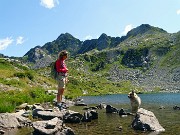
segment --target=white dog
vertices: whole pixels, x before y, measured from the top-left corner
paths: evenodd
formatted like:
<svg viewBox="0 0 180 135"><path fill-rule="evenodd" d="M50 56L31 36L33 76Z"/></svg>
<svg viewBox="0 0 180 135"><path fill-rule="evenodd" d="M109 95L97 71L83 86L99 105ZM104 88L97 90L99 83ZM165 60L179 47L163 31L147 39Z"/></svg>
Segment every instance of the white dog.
<svg viewBox="0 0 180 135"><path fill-rule="evenodd" d="M130 99L132 110L131 109L132 113L136 113L137 112L139 107L140 107L141 103L141 100L139 96L133 91L128 94L128 98Z"/></svg>

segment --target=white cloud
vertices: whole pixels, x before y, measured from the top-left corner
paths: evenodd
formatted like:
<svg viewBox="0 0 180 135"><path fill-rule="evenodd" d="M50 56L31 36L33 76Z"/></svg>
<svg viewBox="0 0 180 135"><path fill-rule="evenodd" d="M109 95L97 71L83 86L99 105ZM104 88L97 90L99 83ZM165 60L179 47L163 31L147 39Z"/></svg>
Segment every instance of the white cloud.
<svg viewBox="0 0 180 135"><path fill-rule="evenodd" d="M41 1L40 4L41 5L45 7L46 8L50 9L54 7L55 7L56 3L58 5L59 4L59 0L39 0Z"/></svg>
<svg viewBox="0 0 180 135"><path fill-rule="evenodd" d="M178 11L177 9L177 13L176 11L177 15L180 15L180 9Z"/></svg>
<svg viewBox="0 0 180 135"><path fill-rule="evenodd" d="M16 39L16 45L21 44L23 44L25 40L24 41L24 37L20 36Z"/></svg>
<svg viewBox="0 0 180 135"><path fill-rule="evenodd" d="M130 24L126 26L125 27L125 28L123 32L121 33L124 35L126 35L132 28L133 30L133 26L134 25Z"/></svg>
<svg viewBox="0 0 180 135"><path fill-rule="evenodd" d="M91 35L89 35L85 37L84 40L89 40L93 38Z"/></svg>
<svg viewBox="0 0 180 135"><path fill-rule="evenodd" d="M4 39L0 39L0 50L5 50L11 43L12 45L13 40L10 36L10 38L8 37Z"/></svg>

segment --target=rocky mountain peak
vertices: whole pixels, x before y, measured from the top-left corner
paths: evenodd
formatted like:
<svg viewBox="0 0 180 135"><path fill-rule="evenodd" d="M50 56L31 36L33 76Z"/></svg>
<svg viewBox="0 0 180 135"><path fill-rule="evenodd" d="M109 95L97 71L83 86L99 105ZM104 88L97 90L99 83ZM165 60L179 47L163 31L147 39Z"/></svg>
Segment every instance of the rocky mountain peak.
<svg viewBox="0 0 180 135"><path fill-rule="evenodd" d="M101 35L98 39L98 40L107 39L109 37L104 33L102 34Z"/></svg>
<svg viewBox="0 0 180 135"><path fill-rule="evenodd" d="M66 39L64 40L69 39L75 38L70 34L68 33L63 34L65 33L61 34L60 35L56 40L59 40Z"/></svg>
<svg viewBox="0 0 180 135"><path fill-rule="evenodd" d="M100 50L104 49L108 47L109 47L111 40L111 38L109 37L104 33L98 38L97 43L97 49Z"/></svg>
<svg viewBox="0 0 180 135"><path fill-rule="evenodd" d="M146 34L144 33L152 34L156 32L164 33L168 33L166 31L160 28L151 26L152 25L147 24L143 24L133 29L127 33L127 37L131 36L135 36L139 34Z"/></svg>

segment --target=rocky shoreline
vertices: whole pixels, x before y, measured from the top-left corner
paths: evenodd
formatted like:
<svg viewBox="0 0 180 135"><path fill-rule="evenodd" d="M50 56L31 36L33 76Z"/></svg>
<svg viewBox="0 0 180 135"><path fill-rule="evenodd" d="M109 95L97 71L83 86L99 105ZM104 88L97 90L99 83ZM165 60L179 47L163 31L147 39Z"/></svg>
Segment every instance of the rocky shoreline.
<svg viewBox="0 0 180 135"><path fill-rule="evenodd" d="M84 103L81 100L77 99L78 100L74 101L65 100L65 102L69 107L72 106L84 106L84 112L83 114L67 109L59 110L59 108L49 103L39 104L29 105L26 103L23 104L18 107L17 112L13 113L1 113L0 116L0 134L4 134L9 130L22 128L26 127L30 127L34 129L33 130L32 134L35 135L44 134L48 135L53 134L57 135L59 134L70 135L74 135L75 131L69 127L66 126L66 123L73 123L90 122L96 119L98 119L98 109L105 109L106 114L107 113L114 113L122 117L128 117L128 115L133 115L134 117L133 122L132 120L131 127L135 130L140 130L144 132L149 131L158 132L162 132L166 130L162 127L153 113L153 112L140 108L137 113L133 114L129 112L126 112L123 108L119 109L116 108L110 105L107 105L103 103L93 107L89 107ZM173 109L176 110L180 110L180 106L174 106ZM123 127L119 127L120 129L118 130L122 130ZM160 109L164 107L159 108Z"/></svg>
<svg viewBox="0 0 180 135"><path fill-rule="evenodd" d="M74 131L70 128L66 127L65 123L74 123L85 122L89 122L94 119L98 119L98 114L96 110L88 109L84 112L84 114L67 109L59 110L59 108L55 106L50 103L39 104L39 103L32 105L28 105L26 102L18 107L15 113L1 113L0 116L0 134L4 134L9 130L22 128L27 127L31 127L34 129L33 134L36 135L43 134L47 134L49 135L54 134L58 135L59 134L74 135ZM77 101L76 102L67 100L64 99L67 106L75 106L73 105L81 106L86 106L85 104Z"/></svg>

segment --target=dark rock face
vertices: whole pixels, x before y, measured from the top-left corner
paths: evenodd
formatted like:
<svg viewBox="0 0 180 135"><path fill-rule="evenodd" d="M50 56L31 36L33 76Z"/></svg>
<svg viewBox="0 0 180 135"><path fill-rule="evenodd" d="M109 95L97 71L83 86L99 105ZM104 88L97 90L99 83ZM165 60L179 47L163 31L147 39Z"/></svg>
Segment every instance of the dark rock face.
<svg viewBox="0 0 180 135"><path fill-rule="evenodd" d="M85 40L82 44L82 46L78 52L78 54L80 54L85 53L94 49L96 49L100 51L107 48L111 48L116 46L122 41L120 37L112 37L108 36L104 33L97 39Z"/></svg>
<svg viewBox="0 0 180 135"><path fill-rule="evenodd" d="M123 64L129 67L142 67L145 62L148 63L150 61L148 56L149 54L149 50L146 48L142 48L144 49L138 50L129 49L125 54L122 60L122 64Z"/></svg>
<svg viewBox="0 0 180 135"><path fill-rule="evenodd" d="M166 130L159 124L159 123L157 119L153 113L153 112L146 110L142 108L140 108L137 113L132 123L132 126L135 130L148 131L162 132Z"/></svg>
<svg viewBox="0 0 180 135"><path fill-rule="evenodd" d="M80 123L82 118L83 118L83 115L78 112L71 111L67 111L63 117L63 120L67 123Z"/></svg>
<svg viewBox="0 0 180 135"><path fill-rule="evenodd" d="M113 107L114 106L108 105L106 107L106 113L117 113L118 111L118 109Z"/></svg>

